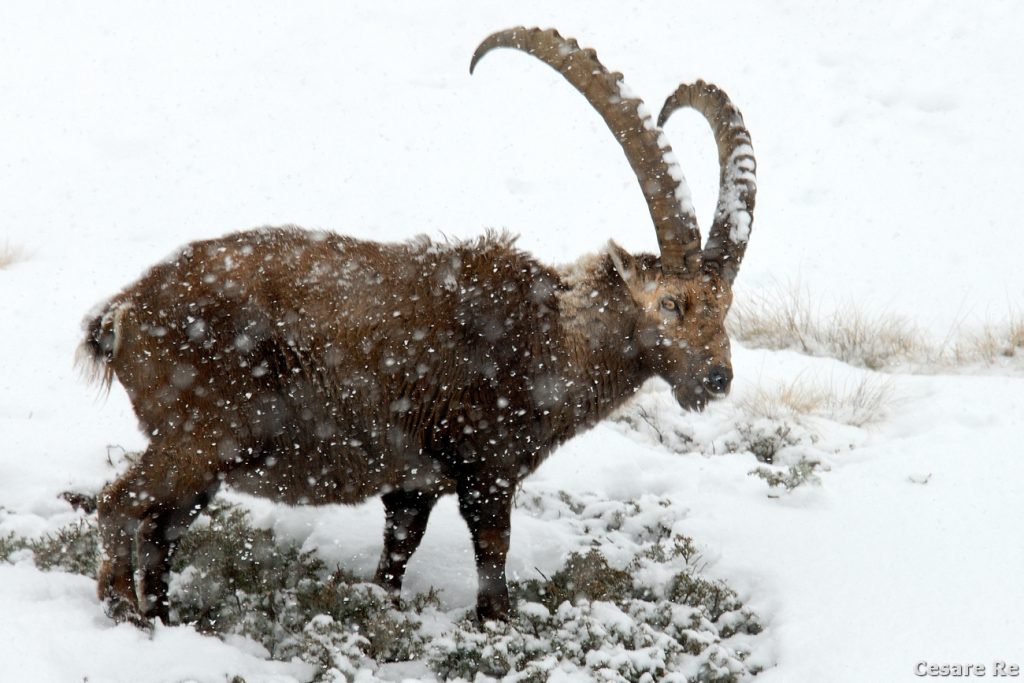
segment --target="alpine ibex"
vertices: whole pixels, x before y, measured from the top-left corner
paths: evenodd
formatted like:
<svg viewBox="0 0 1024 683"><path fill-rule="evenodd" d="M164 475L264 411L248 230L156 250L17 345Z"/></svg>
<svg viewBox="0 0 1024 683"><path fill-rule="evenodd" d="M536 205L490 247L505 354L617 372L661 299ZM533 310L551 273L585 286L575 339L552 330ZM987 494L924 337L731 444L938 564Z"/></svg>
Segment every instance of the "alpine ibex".
<svg viewBox="0 0 1024 683"><path fill-rule="evenodd" d="M257 229L190 244L109 301L87 321L83 353L108 385L116 374L151 442L142 457L100 494L98 504L103 553L97 590L114 618L169 618L166 599L169 559L179 538L222 484L291 504L353 503L381 494L386 512L383 551L374 580L396 592L438 496L454 491L472 536L479 581L478 618L505 618L510 608L505 575L512 498L517 485L559 444L603 419L655 374L668 382L682 408L698 410L731 387L730 347L724 325L733 283L748 241L755 198L755 160L743 117L719 88L702 82L678 87L654 124L640 100L627 93L620 74L607 72L592 51L550 30L515 28L491 35L475 50L470 70L494 47L525 50L561 73L599 112L623 148L648 203L661 254L630 254L615 244L563 268L548 267L515 247L512 237L490 233L474 241L437 243L424 238L387 245L290 227ZM691 106L708 118L717 140L721 174L718 204L707 244L703 247L686 183L660 127L676 108Z"/></svg>

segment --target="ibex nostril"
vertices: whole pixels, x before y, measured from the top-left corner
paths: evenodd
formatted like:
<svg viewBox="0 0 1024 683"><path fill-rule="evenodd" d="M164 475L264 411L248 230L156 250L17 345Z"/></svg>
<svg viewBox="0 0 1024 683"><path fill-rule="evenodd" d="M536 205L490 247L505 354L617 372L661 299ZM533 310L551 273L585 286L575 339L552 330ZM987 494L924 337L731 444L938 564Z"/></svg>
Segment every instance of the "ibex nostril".
<svg viewBox="0 0 1024 683"><path fill-rule="evenodd" d="M730 386L732 377L732 372L727 368L722 366L718 366L711 369L704 381L704 385L711 393L718 394L723 394L727 392Z"/></svg>

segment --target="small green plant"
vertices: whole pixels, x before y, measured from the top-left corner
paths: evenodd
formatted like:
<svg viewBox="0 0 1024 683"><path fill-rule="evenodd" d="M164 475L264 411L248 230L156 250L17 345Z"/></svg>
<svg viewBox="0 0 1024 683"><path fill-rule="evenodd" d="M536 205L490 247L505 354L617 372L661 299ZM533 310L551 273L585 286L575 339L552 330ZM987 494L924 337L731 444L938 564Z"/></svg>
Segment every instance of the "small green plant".
<svg viewBox="0 0 1024 683"><path fill-rule="evenodd" d="M818 461L810 460L803 458L796 463L789 466L784 470L770 468L762 466L753 470L748 474L761 478L772 488L782 487L787 491L791 491L804 484L820 484L820 479L815 472L822 464Z"/></svg>
<svg viewBox="0 0 1024 683"><path fill-rule="evenodd" d="M597 549L592 549L586 554L572 553L568 556L565 566L547 579L532 579L515 585L515 595L521 600L542 604L550 610L554 610L563 602L575 603L579 599L584 598L590 600L613 600L617 597L634 593L633 580L628 572L610 567L606 558Z"/></svg>
<svg viewBox="0 0 1024 683"><path fill-rule="evenodd" d="M700 577L696 577L687 572L682 572L673 577L666 595L671 601L701 607L712 622L717 622L723 614L737 610L742 607L735 592L723 583L718 581L710 581Z"/></svg>
<svg viewBox="0 0 1024 683"><path fill-rule="evenodd" d="M727 446L730 452L749 452L754 454L760 462L773 463L781 452L789 448L814 443L814 436L797 430L794 425L787 422L780 422L764 419L747 422L740 422L735 428L739 438L728 441Z"/></svg>

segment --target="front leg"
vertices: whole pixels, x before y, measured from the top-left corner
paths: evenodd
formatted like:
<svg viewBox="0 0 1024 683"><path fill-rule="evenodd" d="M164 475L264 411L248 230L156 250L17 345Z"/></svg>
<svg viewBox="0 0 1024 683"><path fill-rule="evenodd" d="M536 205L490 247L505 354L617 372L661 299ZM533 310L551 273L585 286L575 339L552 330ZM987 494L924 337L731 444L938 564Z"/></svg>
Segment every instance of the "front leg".
<svg viewBox="0 0 1024 683"><path fill-rule="evenodd" d="M511 480L485 473L462 478L458 484L458 496L460 511L471 532L478 575L477 617L480 621L508 619L510 607L505 568L511 530L511 510L513 491Z"/></svg>
<svg viewBox="0 0 1024 683"><path fill-rule="evenodd" d="M438 498L437 493L422 491L407 491L399 489L382 495L386 516L383 552L373 581L387 589L396 598L400 591L408 560L418 547L425 532L430 513Z"/></svg>

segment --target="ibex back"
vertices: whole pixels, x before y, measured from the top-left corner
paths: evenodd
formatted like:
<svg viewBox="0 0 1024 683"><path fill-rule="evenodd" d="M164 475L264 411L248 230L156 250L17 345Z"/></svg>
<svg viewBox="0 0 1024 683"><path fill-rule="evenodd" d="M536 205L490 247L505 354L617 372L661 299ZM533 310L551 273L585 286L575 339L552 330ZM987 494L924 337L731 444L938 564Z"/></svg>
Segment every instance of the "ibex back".
<svg viewBox="0 0 1024 683"><path fill-rule="evenodd" d="M294 228L260 229L191 244L107 302L87 323L83 352L108 383L118 377L151 441L144 455L98 497L103 554L97 590L114 618L167 618L169 555L194 518L223 484L291 504L354 503L380 493L386 510L385 542L375 580L396 593L438 496L453 491L471 532L479 580L477 612L481 619L504 618L510 609L505 573L512 497L517 486L557 445L605 417L654 375L666 379L683 409L697 409L728 391L732 374L724 322L751 225L755 191L753 151L741 116L721 90L701 82L682 86L667 100L657 126L595 55L552 31L517 28L493 34L477 49L472 65L495 46L524 49L562 73L597 109L622 145L649 205L661 253L632 255L611 242L605 252L557 269L540 263L503 235L490 234L475 241L439 244L423 238L400 244L383 244ZM721 194L707 244L703 249L688 191L659 125L680 106L693 106L709 120L719 143Z"/></svg>

